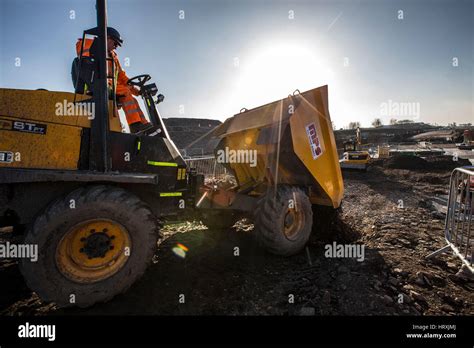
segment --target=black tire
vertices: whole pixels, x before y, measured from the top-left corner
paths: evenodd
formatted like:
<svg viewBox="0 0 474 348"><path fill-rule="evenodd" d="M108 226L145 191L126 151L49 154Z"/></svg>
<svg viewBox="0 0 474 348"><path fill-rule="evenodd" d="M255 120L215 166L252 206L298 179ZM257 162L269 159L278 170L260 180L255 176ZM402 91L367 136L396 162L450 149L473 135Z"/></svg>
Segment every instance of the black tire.
<svg viewBox="0 0 474 348"><path fill-rule="evenodd" d="M99 302L108 301L116 295L125 292L136 280L142 276L153 256L156 248L158 233L158 222L147 205L132 194L120 188L104 185L84 187L75 190L65 197L55 201L46 208L36 219L25 236L25 243L38 245L38 261L22 260L20 264L20 268L28 286L40 296L45 302L54 302L60 307L67 307L72 306L87 307ZM107 219L122 225L127 231L131 242L130 254L119 270L105 279L88 283L82 283L74 281L67 277L59 270L56 260L56 251L60 242L67 233L71 227L83 221L102 218ZM70 209L70 203L73 199L75 203L75 209ZM70 303L72 293L75 298L75 303Z"/></svg>
<svg viewBox="0 0 474 348"><path fill-rule="evenodd" d="M279 186L276 194L276 198L270 197L272 194L267 195L261 199L257 207L255 217L255 236L258 244L270 252L277 255L288 256L293 255L301 251L308 241L311 233L313 217L311 203L306 193L298 187L286 186ZM295 224L291 237L285 234L285 222L290 229L294 224L288 224L287 217L289 213L297 215L293 220ZM296 213L291 212L290 201L296 199Z"/></svg>
<svg viewBox="0 0 474 348"><path fill-rule="evenodd" d="M232 227L239 219L239 217L236 213L229 211L215 210L217 211L210 210L205 211L201 212L200 216L202 223L210 229L228 229Z"/></svg>

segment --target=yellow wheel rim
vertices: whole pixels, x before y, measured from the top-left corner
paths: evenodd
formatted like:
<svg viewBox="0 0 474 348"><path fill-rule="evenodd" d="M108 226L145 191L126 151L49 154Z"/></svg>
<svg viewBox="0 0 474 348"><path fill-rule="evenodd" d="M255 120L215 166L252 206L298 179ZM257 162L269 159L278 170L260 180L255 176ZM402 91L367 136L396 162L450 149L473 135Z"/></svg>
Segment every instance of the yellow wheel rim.
<svg viewBox="0 0 474 348"><path fill-rule="evenodd" d="M303 213L299 210L298 211L293 208L287 210L284 219L284 230L283 230L285 237L289 240L293 240L297 239L298 235L301 231L305 224L305 217Z"/></svg>
<svg viewBox="0 0 474 348"><path fill-rule="evenodd" d="M103 219L94 219L79 223L69 229L59 243L56 252L56 263L61 273L71 280L80 283L93 283L108 278L119 271L126 263L131 251L131 240L127 229L120 224L111 220Z"/></svg>

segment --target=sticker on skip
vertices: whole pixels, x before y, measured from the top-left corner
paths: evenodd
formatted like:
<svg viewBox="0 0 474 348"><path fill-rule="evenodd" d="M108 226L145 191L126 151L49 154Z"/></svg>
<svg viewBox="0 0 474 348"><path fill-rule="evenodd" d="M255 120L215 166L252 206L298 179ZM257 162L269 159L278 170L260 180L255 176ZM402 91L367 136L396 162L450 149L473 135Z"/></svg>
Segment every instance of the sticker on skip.
<svg viewBox="0 0 474 348"><path fill-rule="evenodd" d="M322 143L320 141L321 138L318 134L317 129L314 123L310 124L306 126L306 131L309 141L313 159L316 159L322 155L324 151Z"/></svg>

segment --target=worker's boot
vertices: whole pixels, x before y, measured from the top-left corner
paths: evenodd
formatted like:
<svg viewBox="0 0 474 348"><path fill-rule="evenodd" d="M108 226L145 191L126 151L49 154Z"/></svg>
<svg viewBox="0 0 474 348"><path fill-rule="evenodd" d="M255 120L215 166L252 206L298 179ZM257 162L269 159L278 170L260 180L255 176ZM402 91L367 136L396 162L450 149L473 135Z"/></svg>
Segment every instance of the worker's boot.
<svg viewBox="0 0 474 348"><path fill-rule="evenodd" d="M137 122L129 125L130 131L130 133L138 135L143 134L153 128L153 125L150 123L145 123Z"/></svg>

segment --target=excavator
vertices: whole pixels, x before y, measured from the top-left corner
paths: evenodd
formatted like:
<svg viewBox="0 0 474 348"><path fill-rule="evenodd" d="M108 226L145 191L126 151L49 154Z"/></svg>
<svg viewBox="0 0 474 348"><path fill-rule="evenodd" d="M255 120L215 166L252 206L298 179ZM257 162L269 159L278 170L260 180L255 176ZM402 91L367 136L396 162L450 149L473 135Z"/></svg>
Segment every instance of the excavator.
<svg viewBox="0 0 474 348"><path fill-rule="evenodd" d="M356 128L356 135L355 139L352 139L343 143L343 153L342 158L339 160L341 169L367 170L370 160L370 155L368 151L361 150L361 135L360 128Z"/></svg>
<svg viewBox="0 0 474 348"><path fill-rule="evenodd" d="M236 184L226 188L204 184L204 178L188 166L170 137L156 105L164 100L148 74L140 75L130 79L129 83L140 88L148 117L154 128L153 134L132 134L124 132L116 112L115 97L108 89L106 40L107 26L106 0L96 0L97 26L84 31L83 37L92 35L96 42L94 59L77 63L82 70L86 66L92 77L88 82L87 91L64 92L0 88L0 232L8 229L27 246L36 246L39 251L37 260L22 258L18 263L27 285L45 302L53 302L60 307L76 306L85 307L112 299L115 295L125 292L145 271L153 257L164 221L166 217L206 216L209 225L223 217L227 222L242 214L249 214L255 221L255 240L266 250L277 255L290 256L302 251L309 238L314 219L320 218L315 207L339 208L344 190L328 106L328 86L322 86L302 93L298 91L288 97L238 114L230 118L215 130L214 135L220 142L216 151L256 151L255 163L229 161L225 164L236 177Z"/></svg>

